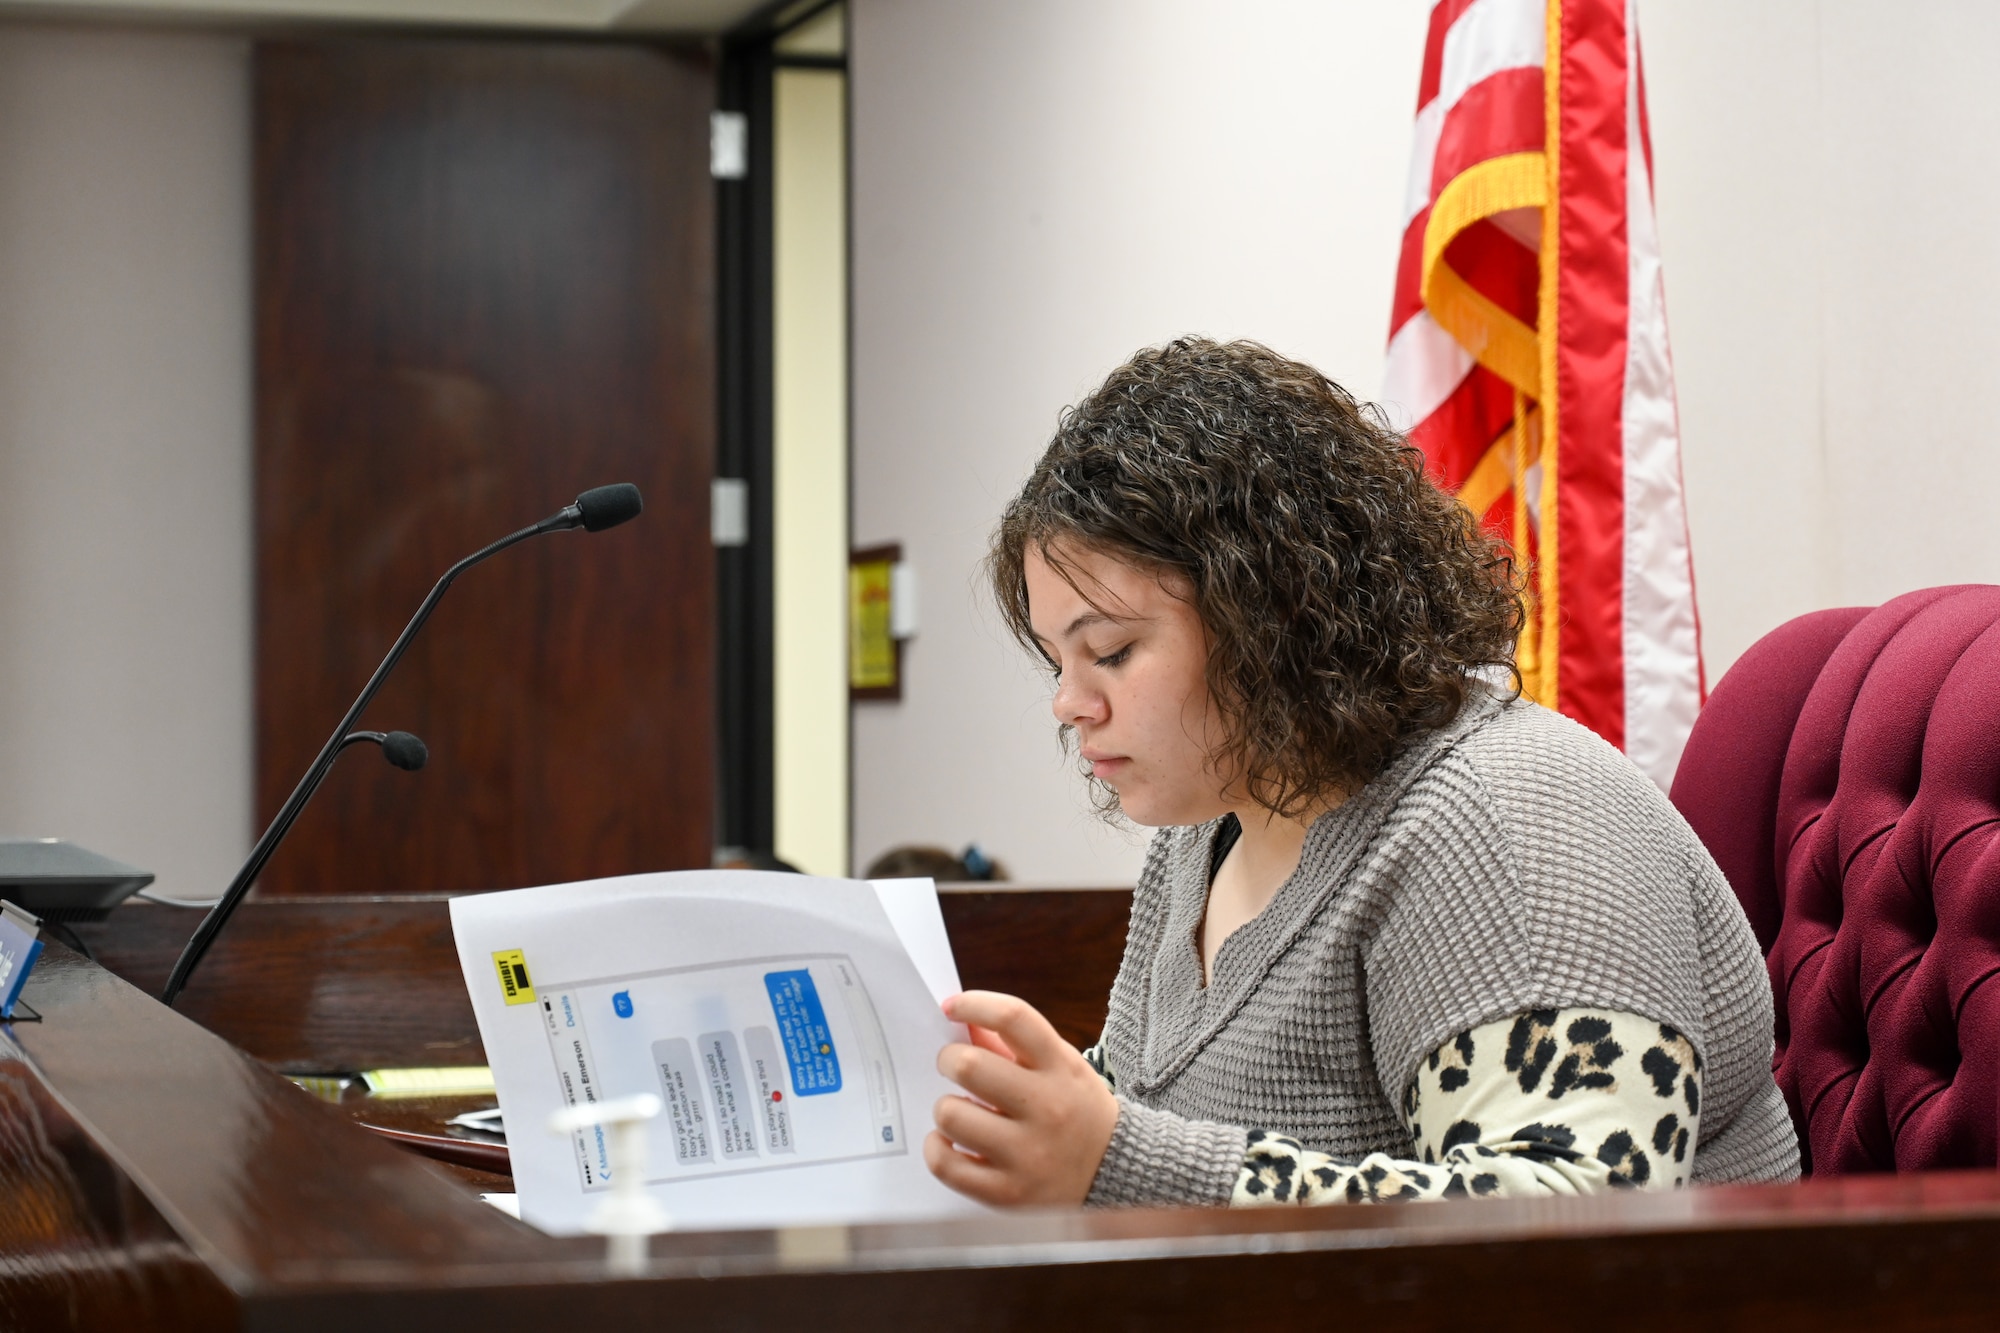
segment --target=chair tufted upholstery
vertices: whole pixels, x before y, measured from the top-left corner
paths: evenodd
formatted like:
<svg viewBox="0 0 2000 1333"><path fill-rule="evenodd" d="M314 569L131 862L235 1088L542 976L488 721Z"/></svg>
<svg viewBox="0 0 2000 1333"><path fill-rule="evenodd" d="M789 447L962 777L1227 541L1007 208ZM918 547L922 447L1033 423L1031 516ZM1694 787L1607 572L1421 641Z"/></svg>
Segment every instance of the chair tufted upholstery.
<svg viewBox="0 0 2000 1333"><path fill-rule="evenodd" d="M1672 799L1716 857L1765 948L1776 1001L1776 1074L1797 1125L1806 1169L1819 1174L1995 1165L2000 1136L2000 587L1972 585L1913 592L1876 608L1819 612L1785 624L1754 646L1718 684L1692 735L1673 784Z"/></svg>

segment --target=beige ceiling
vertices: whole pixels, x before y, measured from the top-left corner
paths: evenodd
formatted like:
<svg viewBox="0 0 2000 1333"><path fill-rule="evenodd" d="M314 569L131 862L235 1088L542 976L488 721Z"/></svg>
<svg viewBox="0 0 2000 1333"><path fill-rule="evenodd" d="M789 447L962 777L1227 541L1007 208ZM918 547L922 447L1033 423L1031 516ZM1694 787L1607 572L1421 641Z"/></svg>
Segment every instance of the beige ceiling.
<svg viewBox="0 0 2000 1333"><path fill-rule="evenodd" d="M397 23L597 32L619 31L718 34L761 7L762 0L109 0L5 0L0 3L0 16L224 23L313 22Z"/></svg>

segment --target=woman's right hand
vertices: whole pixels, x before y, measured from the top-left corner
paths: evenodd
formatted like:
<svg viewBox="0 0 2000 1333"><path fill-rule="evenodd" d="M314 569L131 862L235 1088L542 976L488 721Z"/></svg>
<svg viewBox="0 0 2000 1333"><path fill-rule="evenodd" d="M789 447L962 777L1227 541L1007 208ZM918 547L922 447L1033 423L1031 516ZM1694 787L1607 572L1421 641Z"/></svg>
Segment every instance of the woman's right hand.
<svg viewBox="0 0 2000 1333"><path fill-rule="evenodd" d="M971 991L948 998L943 1007L947 1017L968 1027L971 1042L945 1045L938 1058L938 1070L972 1095L941 1097L933 1111L937 1127L925 1138L924 1155L931 1172L952 1189L995 1207L1081 1204L1088 1194L1118 1121L1119 1102L1095 1071L1037 1010L1019 998L993 992Z"/></svg>

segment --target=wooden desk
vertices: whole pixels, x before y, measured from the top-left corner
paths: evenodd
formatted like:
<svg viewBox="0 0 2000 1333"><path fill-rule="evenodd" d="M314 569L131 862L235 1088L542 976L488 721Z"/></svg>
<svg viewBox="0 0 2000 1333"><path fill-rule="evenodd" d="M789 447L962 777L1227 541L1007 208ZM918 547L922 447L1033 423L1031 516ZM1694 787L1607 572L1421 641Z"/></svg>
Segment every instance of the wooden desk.
<svg viewBox="0 0 2000 1333"><path fill-rule="evenodd" d="M26 996L47 1020L0 1029L0 1326L289 1329L693 1326L705 1328L1264 1328L1355 1322L1400 1329L1690 1328L1991 1328L2000 1323L2000 1175L1977 1172L1545 1201L1468 1201L1401 1208L1019 1214L940 1224L666 1235L644 1278L605 1281L599 1241L546 1238L487 1207L451 1175L365 1134L240 1051L97 966L51 946ZM356 995L336 974L317 979L331 992Z"/></svg>

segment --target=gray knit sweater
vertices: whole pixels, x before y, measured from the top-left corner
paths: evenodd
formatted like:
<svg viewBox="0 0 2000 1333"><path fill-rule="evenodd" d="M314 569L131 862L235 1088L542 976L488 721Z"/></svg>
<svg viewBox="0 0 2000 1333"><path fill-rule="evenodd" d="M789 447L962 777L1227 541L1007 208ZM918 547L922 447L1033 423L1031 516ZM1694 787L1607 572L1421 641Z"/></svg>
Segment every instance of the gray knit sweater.
<svg viewBox="0 0 2000 1333"><path fill-rule="evenodd" d="M1610 746L1578 724L1525 701L1506 703L1480 688L1454 723L1411 744L1377 779L1311 827L1298 867L1262 913L1223 942L1205 988L1197 948L1216 824L1161 830L1151 842L1100 1049L1117 1079L1121 1116L1088 1200L1094 1204L1226 1204L1252 1128L1272 1131L1345 1159L1380 1152L1409 1157L1413 1144L1395 1105L1429 1052L1462 1031L1530 1010L1593 1006L1669 1023L1688 1036L1705 1065L1695 1181L1777 1180L1797 1175L1796 1136L1771 1072L1774 1015L1766 973L1747 921L1711 857L1657 788Z"/></svg>

